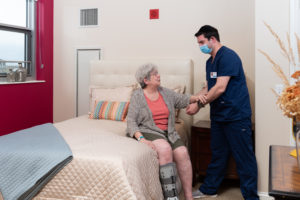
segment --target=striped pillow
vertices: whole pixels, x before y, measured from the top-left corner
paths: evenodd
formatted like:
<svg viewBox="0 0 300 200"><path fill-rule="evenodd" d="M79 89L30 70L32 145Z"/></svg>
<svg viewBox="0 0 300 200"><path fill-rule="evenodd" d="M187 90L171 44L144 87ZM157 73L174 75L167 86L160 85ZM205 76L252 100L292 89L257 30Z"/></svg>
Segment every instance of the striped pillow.
<svg viewBox="0 0 300 200"><path fill-rule="evenodd" d="M94 112L90 114L90 118L93 119L105 119L119 121L125 121L126 116L128 111L129 103L130 102L125 102L107 101L95 101L95 105Z"/></svg>

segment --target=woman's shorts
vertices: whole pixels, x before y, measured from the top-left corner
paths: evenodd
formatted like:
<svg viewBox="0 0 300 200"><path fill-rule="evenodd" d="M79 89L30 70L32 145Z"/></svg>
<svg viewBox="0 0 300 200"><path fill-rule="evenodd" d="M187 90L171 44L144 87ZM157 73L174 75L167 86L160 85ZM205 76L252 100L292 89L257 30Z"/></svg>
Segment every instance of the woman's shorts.
<svg viewBox="0 0 300 200"><path fill-rule="evenodd" d="M170 145L172 149L173 150L174 150L178 147L183 146L185 146L182 140L180 139L176 140L175 143L171 143L168 138L167 135L167 133L164 133L165 137L158 135L150 133L142 133L145 138L146 139L152 141L159 139L162 139L167 140Z"/></svg>

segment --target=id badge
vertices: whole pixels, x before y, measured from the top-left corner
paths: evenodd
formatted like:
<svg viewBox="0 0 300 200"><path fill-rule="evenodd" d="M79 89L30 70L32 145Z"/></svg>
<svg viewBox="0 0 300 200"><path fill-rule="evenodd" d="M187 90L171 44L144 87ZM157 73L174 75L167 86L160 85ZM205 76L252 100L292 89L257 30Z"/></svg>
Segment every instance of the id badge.
<svg viewBox="0 0 300 200"><path fill-rule="evenodd" d="M217 72L210 72L210 78L217 78Z"/></svg>

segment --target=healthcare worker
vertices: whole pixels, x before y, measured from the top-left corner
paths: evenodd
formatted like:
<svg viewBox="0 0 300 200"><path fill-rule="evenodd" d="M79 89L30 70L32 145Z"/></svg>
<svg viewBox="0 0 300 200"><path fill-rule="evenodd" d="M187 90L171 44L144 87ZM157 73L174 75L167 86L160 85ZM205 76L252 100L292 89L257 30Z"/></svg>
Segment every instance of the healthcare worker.
<svg viewBox="0 0 300 200"><path fill-rule="evenodd" d="M205 104L210 103L211 133L211 144L212 158L207 170L204 182L197 191L193 192L193 198L213 197L217 197L217 191L224 177L226 171L227 163L230 154L232 154L236 162L238 174L240 179L240 187L243 197L247 200L258 200L257 189L257 165L252 142L251 115L251 110L248 90L241 61L238 55L233 51L220 43L219 35L217 29L208 25L204 25L195 35L201 51L206 54L211 54L210 58L206 62L206 73L207 87L205 87L198 93L200 101L189 106L186 110L188 114L194 114L198 112L201 107L205 106Z"/></svg>

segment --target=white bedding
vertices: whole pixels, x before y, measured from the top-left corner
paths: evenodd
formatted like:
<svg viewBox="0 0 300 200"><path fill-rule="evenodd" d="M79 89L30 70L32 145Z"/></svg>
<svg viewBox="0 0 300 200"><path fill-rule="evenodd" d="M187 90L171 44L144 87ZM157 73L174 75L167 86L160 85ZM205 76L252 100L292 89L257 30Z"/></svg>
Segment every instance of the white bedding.
<svg viewBox="0 0 300 200"><path fill-rule="evenodd" d="M83 199L120 200L125 199L150 200L158 200L163 199L162 191L159 180L159 167L156 153L145 145L125 136L126 123L108 120L92 120L85 116L79 117L55 124L55 126L61 133L72 150L74 158L72 162L56 175L34 199ZM178 128L183 130L183 125Z"/></svg>

